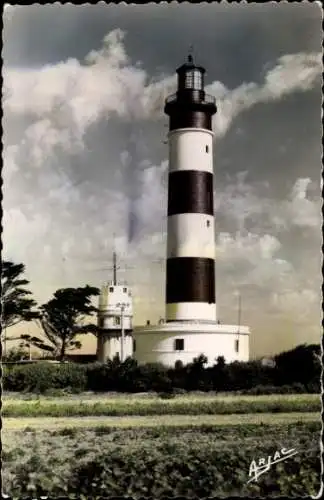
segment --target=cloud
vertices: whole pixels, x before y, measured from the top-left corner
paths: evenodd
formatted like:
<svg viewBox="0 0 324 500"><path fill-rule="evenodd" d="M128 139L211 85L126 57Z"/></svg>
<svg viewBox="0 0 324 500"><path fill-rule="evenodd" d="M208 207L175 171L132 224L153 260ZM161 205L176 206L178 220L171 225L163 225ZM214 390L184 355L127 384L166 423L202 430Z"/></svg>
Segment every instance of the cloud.
<svg viewBox="0 0 324 500"><path fill-rule="evenodd" d="M265 234L248 233L243 235L239 233L232 235L228 233L220 233L216 248L216 285L218 296L219 309L222 321L232 321L233 312L236 302L234 295L239 290L243 298L244 308L244 319L252 328L252 334L257 334L263 324L266 330L268 322L273 325L272 342L266 339L272 351L279 351L273 347L275 342L281 345L290 338L280 339L281 331L277 328L285 322L294 326L295 343L298 336L305 341L305 337L320 335L314 328L304 333L304 337L298 329L300 325L307 328L314 323L314 318L320 318L320 302L319 285L317 292L315 282L309 280L309 267L306 262L302 269L298 268L290 261L280 257L283 247L279 239L271 235ZM258 344L258 340L252 337L252 342Z"/></svg>
<svg viewBox="0 0 324 500"><path fill-rule="evenodd" d="M271 260L279 249L281 245L277 238L269 234L265 234L260 236L257 234L248 232L245 234L238 232L233 236L229 233L223 232L219 234L217 248L217 258L233 261L243 259L248 261L253 265L260 260Z"/></svg>
<svg viewBox="0 0 324 500"><path fill-rule="evenodd" d="M239 289L244 296L245 318L253 324L262 316L264 322L267 317L273 321L286 321L305 325L312 324L314 317L320 314L320 301L319 296L320 284L319 275L314 279L313 261L317 261L320 245L314 246L320 232L321 199L317 198L309 199L309 192L314 183L308 178L297 179L288 190L286 199L278 200L269 195L267 184L255 182L250 184L247 181L247 172L242 172L228 179L228 184L222 189L217 189L218 204L215 216L219 230L216 241L216 253L217 287L221 294L219 310L226 315L232 311L233 301L232 294ZM304 258L301 265L297 257L304 254ZM232 228L231 232L225 230L221 228ZM302 230L307 230L305 237ZM299 248L297 253L294 244ZM295 227L298 231L294 236Z"/></svg>
<svg viewBox="0 0 324 500"><path fill-rule="evenodd" d="M67 170L62 174L60 165L66 163L66 156L82 154L85 147L85 136L90 127L104 119L106 121L116 116L132 123L130 131L133 138L127 153L131 161L126 169L129 173L129 227L128 231L130 243L146 222L137 220L140 215L136 213L138 204L142 217L149 212L154 218L155 212L144 210L142 197L149 203L149 199L145 192L146 182L141 180L141 158L136 158L139 138L134 120L152 119L163 115L162 107L166 95L175 84L175 76L169 76L159 81L150 83L147 73L138 67L130 65L123 41L124 33L118 29L105 36L101 50L90 52L82 64L75 59L38 69L4 69L4 112L5 118L28 116L30 123L24 130L19 146L9 146L8 159L14 166L13 155L16 163L28 163L31 169L41 169L49 181L49 170L53 170L53 162L56 167L56 176L65 187L61 193L71 184ZM16 133L9 125L7 132L7 142L12 141L11 136ZM160 173L155 168L156 176L153 186L158 186ZM40 183L45 176L41 174ZM145 175L149 175L149 169Z"/></svg>
<svg viewBox="0 0 324 500"><path fill-rule="evenodd" d="M40 118L37 133L49 135L52 141L71 146L71 139L80 144L87 128L102 118L108 119L115 114L126 119L148 119L163 115L162 109L165 97L175 90L176 80L174 75L168 75L156 82L150 82L147 73L137 65L131 65L127 55L124 43L124 32L116 29L104 37L101 49L89 53L83 64L75 59L70 59L64 62L35 69L4 69L4 113L18 114L28 114L35 119ZM264 78L264 84L260 86L254 83L244 83L235 89L229 90L220 82L214 82L205 89L218 98L218 112L215 118L215 129L218 136L224 135L234 118L243 111L258 103L279 99L290 92L310 90L321 75L321 54L308 54L300 53L282 56L275 67L267 72ZM58 133L59 129L66 132Z"/></svg>
<svg viewBox="0 0 324 500"><path fill-rule="evenodd" d="M303 289L301 290L287 290L279 292L274 292L272 295L272 305L283 314L287 314L287 311L289 311L297 316L299 321L301 321L304 323L308 321L310 314L314 313L314 309L318 308L319 304L319 297L314 290L308 289Z"/></svg>
<svg viewBox="0 0 324 500"><path fill-rule="evenodd" d="M218 137L222 137L227 131L233 121L239 114L257 104L269 102L281 99L286 95L297 91L302 92L312 89L319 80L322 73L322 57L320 53L298 53L296 54L288 54L279 58L276 65L265 74L263 85L259 85L253 82L240 84L240 86L232 90L228 90L219 82L215 82L208 87L206 87L206 91L218 97L218 111L214 118L215 133Z"/></svg>
<svg viewBox="0 0 324 500"><path fill-rule="evenodd" d="M227 277L227 290L248 289L252 287L259 290L263 295L281 287L284 277L288 274L295 272L291 263L280 257L280 252L282 245L278 238L269 234L259 234L255 232L246 232L242 233L238 231L235 235L227 232L222 232L218 235L216 243L216 257L217 269Z"/></svg>
<svg viewBox="0 0 324 500"><path fill-rule="evenodd" d="M102 118L108 119L114 114L121 116L130 116L136 111L135 107L142 90L146 76L143 71L126 65L126 61L122 43L122 35L118 30L105 37L103 48L99 51L90 53L84 65L75 60L69 60L63 63L32 70L16 70L10 69L4 72L4 83L8 97L4 101L4 113L13 115L20 114L28 114L34 121L28 128L25 133L29 139L33 134L35 142L40 138L46 137L47 146L54 148L58 143L67 150L71 150L71 141L79 145L83 144L84 135L87 129ZM44 152L43 159L48 153L48 147Z"/></svg>
<svg viewBox="0 0 324 500"><path fill-rule="evenodd" d="M162 165L156 166L151 165L141 172L140 177L142 186L141 189L142 196L138 199L137 211L143 226L148 233L155 232L154 230L157 230L160 222L166 219L167 203L167 181L168 163L167 161L163 161ZM159 221L157 226L156 221Z"/></svg>
<svg viewBox="0 0 324 500"><path fill-rule="evenodd" d="M102 118L106 120L115 115L131 120L149 118L158 111L162 117L161 106L169 89L175 86L175 76L169 76L157 82L150 83L147 73L139 67L130 64L123 41L125 35L121 30L116 29L104 37L101 50L91 51L82 63L73 58L55 65L49 65L34 69L4 69L4 114L20 115L26 114L35 120L39 119L37 126L38 135L48 134L50 124L54 130L64 129L75 138L81 141L87 128Z"/></svg>
<svg viewBox="0 0 324 500"><path fill-rule="evenodd" d="M289 201L283 203L286 210L287 217L292 225L303 227L312 227L316 228L320 227L321 215L319 204L307 198L307 188L312 182L310 178L301 178L297 180L292 189Z"/></svg>
<svg viewBox="0 0 324 500"><path fill-rule="evenodd" d="M217 189L215 193L215 202L216 210L228 221L232 221L232 226L234 231L245 231L248 224L251 228L259 227L272 227L274 231L280 230L285 231L289 231L295 226L301 228L311 228L316 229L320 227L321 215L320 202L319 198L310 199L307 192L315 183L309 178L301 178L297 179L287 194L286 199L280 200L276 200L269 193L269 183L257 182L250 184L245 180L249 172L246 171L237 173L235 177L226 176L228 183L222 191Z"/></svg>

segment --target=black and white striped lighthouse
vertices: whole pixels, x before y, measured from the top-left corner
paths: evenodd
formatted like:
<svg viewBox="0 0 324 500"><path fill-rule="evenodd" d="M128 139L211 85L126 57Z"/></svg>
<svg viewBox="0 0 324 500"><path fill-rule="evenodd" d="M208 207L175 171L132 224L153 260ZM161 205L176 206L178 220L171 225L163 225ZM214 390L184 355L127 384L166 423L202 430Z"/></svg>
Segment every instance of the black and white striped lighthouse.
<svg viewBox="0 0 324 500"><path fill-rule="evenodd" d="M216 322L215 276L215 238L213 192L213 144L212 117L216 112L215 99L204 92L204 77L205 69L194 64L190 54L187 62L177 69L178 79L177 93L166 98L164 111L169 117L169 160L167 254L166 279L166 322L183 321Z"/></svg>

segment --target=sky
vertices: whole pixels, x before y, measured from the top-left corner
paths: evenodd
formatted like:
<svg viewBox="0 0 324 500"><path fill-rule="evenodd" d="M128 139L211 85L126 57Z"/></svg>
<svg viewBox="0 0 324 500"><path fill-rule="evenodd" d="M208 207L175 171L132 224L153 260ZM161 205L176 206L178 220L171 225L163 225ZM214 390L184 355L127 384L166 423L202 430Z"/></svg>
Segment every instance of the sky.
<svg viewBox="0 0 324 500"><path fill-rule="evenodd" d="M132 287L134 298L134 325L152 323L164 316L168 153L167 144L168 121L163 112L164 99L176 89L175 71L185 60L192 45L194 61L206 68L206 91L216 97L218 110L213 122L214 135L216 286L218 316L222 323L236 324L238 319L238 292L241 296L241 323L251 327L250 349L252 357L270 355L303 343L319 342L321 331L321 224L321 157L322 13L317 3L217 4L173 4L124 5L51 5L7 6L4 11L3 52L3 259L24 263L32 292L39 303L45 303L58 288L88 285L99 286L112 278L112 253L115 244L119 265L118 276ZM30 334L34 325L16 327ZM7 335L16 334L13 327Z"/></svg>

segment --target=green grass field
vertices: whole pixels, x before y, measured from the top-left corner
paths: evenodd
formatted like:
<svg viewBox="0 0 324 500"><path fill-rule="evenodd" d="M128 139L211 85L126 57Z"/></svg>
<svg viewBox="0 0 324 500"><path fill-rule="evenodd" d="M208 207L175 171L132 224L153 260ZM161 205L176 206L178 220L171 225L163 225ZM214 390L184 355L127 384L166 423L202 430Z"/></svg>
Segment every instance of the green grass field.
<svg viewBox="0 0 324 500"><path fill-rule="evenodd" d="M161 401L161 396L155 392L139 393L127 393L108 392L100 393L86 392L73 394L62 392L58 395L14 392L4 392L2 395L2 400L8 402L23 403L27 401L58 402L64 401L68 404L72 404L79 401L87 402L118 401L129 401L133 402L138 401ZM197 392L193 391L185 394L177 394L168 401L206 401L210 400L231 401L246 401L250 402L255 400L262 401L295 400L306 402L316 400L320 400L320 394L283 394L261 395L243 395L230 392L226 393L204 392Z"/></svg>
<svg viewBox="0 0 324 500"><path fill-rule="evenodd" d="M7 398L3 398L2 417L49 417L122 416L135 415L139 416L160 415L209 415L259 413L319 412L321 408L320 396L311 394L301 395L259 396L211 396L207 394L200 396L180 396L170 399L162 399L157 396L148 398L139 396L130 398L126 395L122 398L113 396L109 397L87 398L80 397L71 399L51 398L42 398L27 400Z"/></svg>
<svg viewBox="0 0 324 500"><path fill-rule="evenodd" d="M77 428L92 428L96 427L101 428L107 427L118 428L128 428L166 426L175 426L179 427L190 426L212 425L222 426L247 424L260 425L268 425L287 424L295 422L320 422L321 417L320 413L313 412L295 413L291 412L289 413L276 413L278 414L266 413L259 414L251 413L247 414L213 415L167 415L145 416L102 417L83 417L75 419L73 417L55 418L50 417L18 418L13 418L7 417L3 419L3 431L23 429L29 428L38 429Z"/></svg>

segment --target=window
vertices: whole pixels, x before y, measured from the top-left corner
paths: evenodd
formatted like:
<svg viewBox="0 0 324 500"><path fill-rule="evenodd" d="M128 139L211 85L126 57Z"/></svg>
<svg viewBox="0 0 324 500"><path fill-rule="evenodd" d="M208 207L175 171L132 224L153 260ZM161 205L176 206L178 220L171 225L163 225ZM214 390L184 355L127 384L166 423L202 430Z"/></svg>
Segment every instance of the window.
<svg viewBox="0 0 324 500"><path fill-rule="evenodd" d="M137 340L133 339L133 352L136 352L136 341Z"/></svg>
<svg viewBox="0 0 324 500"><path fill-rule="evenodd" d="M238 353L239 351L239 340L235 340L235 352Z"/></svg>
<svg viewBox="0 0 324 500"><path fill-rule="evenodd" d="M206 152L207 154L209 151L209 147L207 144L205 148Z"/></svg>
<svg viewBox="0 0 324 500"><path fill-rule="evenodd" d="M184 339L175 339L174 346L174 350L179 351L185 350L184 349Z"/></svg>
<svg viewBox="0 0 324 500"><path fill-rule="evenodd" d="M210 227L210 222L208 219L206 223L207 227Z"/></svg>
<svg viewBox="0 0 324 500"><path fill-rule="evenodd" d="M123 293L127 293L127 288L123 288Z"/></svg>
<svg viewBox="0 0 324 500"><path fill-rule="evenodd" d="M114 288L113 287L109 287L109 292L113 292L114 290Z"/></svg>
<svg viewBox="0 0 324 500"><path fill-rule="evenodd" d="M121 324L121 320L120 317L115 317L114 320L114 324L118 326Z"/></svg>
<svg viewBox="0 0 324 500"><path fill-rule="evenodd" d="M185 79L185 88L188 89L202 90L203 86L202 75L201 71L195 69L190 71L186 72Z"/></svg>

